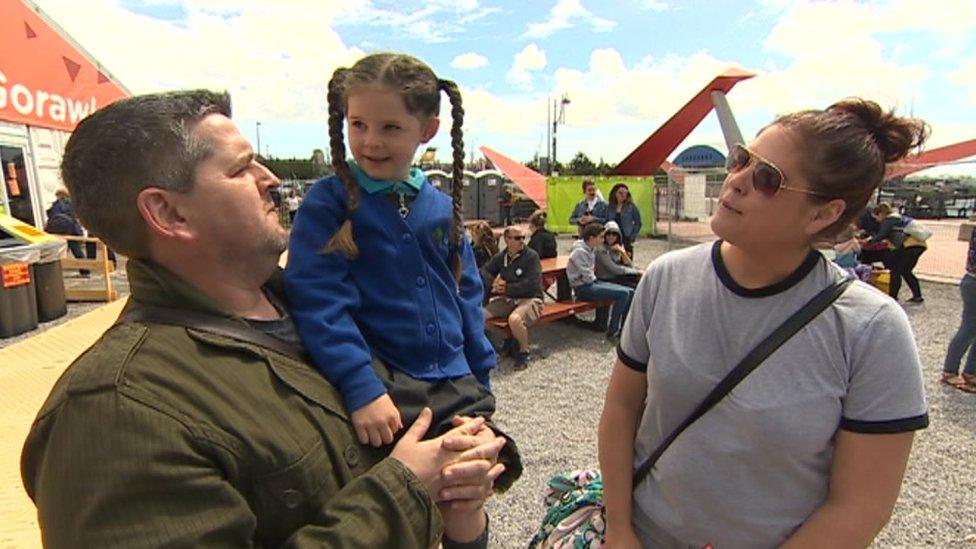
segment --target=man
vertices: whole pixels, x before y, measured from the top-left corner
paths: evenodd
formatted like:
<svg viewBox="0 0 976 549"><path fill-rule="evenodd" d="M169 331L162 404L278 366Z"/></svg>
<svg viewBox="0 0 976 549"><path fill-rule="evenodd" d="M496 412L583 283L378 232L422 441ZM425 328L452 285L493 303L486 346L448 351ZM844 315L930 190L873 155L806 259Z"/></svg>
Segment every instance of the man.
<svg viewBox="0 0 976 549"><path fill-rule="evenodd" d="M608 205L598 193L598 189L592 179L587 178L582 181L582 189L585 197L576 205L569 219L569 223L578 226L578 234L582 236L583 228L594 222L603 224L609 219L609 212Z"/></svg>
<svg viewBox="0 0 976 549"><path fill-rule="evenodd" d="M21 462L25 488L36 504L45 546L307 546L432 547L445 535L445 546L484 546L487 522L481 506L502 466L492 464L504 442L475 420L459 420L462 425L441 438L420 441L431 417L427 410L389 454L360 445L336 390L300 357L296 330L285 310L277 261L288 240L270 195L279 182L255 157L252 148L230 119L229 96L201 90L135 97L109 104L80 123L67 144L61 170L80 218L92 232L130 258L126 268L133 294L119 322L66 371L41 409L27 439Z"/></svg>
<svg viewBox="0 0 976 549"><path fill-rule="evenodd" d="M596 250L604 245L604 228L601 223L593 222L583 228L581 240L575 241L568 260L566 272L570 284L579 299L594 301L603 301L610 300L614 302L607 328L606 339L615 343L619 340L620 332L634 293L633 289L616 284L597 280L595 273L596 259Z"/></svg>
<svg viewBox="0 0 976 549"><path fill-rule="evenodd" d="M515 370L522 370L527 367L529 359L528 327L538 320L542 312L543 304L542 295L541 264L538 254L525 244L525 235L520 227L510 226L505 229L504 234L506 248L495 255L481 269L482 277L487 287L490 283L492 297L485 308L485 319L507 316L512 337L506 340L503 351L513 353Z"/></svg>
<svg viewBox="0 0 976 549"><path fill-rule="evenodd" d="M515 203L515 199L513 185L507 182L501 185L501 190L498 201L500 208L500 224L503 226L507 226L512 224L511 210Z"/></svg>

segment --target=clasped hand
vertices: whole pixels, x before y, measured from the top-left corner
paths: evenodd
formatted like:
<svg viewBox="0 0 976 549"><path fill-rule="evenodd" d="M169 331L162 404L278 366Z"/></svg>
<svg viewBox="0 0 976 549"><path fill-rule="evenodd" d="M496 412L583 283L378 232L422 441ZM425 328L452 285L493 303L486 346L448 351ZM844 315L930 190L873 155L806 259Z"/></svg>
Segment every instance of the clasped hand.
<svg viewBox="0 0 976 549"><path fill-rule="evenodd" d="M504 465L497 462L499 454L506 442L505 438L496 436L481 417L469 418L456 417L453 422L454 428L440 437L427 440L422 440L431 423L432 412L426 407L394 448L391 455L414 473L427 488L437 504L456 510L477 510L491 494L494 482L505 470Z"/></svg>

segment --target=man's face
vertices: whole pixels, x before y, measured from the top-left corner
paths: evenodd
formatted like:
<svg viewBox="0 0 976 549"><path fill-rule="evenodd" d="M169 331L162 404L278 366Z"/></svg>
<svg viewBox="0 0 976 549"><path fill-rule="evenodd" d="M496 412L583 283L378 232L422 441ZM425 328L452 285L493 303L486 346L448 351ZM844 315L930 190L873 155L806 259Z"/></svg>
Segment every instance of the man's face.
<svg viewBox="0 0 976 549"><path fill-rule="evenodd" d="M200 121L191 131L191 138L207 143L212 151L209 157L196 166L194 187L185 195L184 214L202 244L230 258L251 261L261 256L278 257L287 247L288 233L279 223L277 209L271 197L271 190L277 188L279 181L268 169L256 160L251 145L229 118L219 114L212 114Z"/></svg>
<svg viewBox="0 0 976 549"><path fill-rule="evenodd" d="M593 183L585 187L584 192L587 199L592 199L596 197L596 187Z"/></svg>
<svg viewBox="0 0 976 549"><path fill-rule="evenodd" d="M588 238L586 242L589 247L593 248L597 248L603 245L604 239L604 233L600 233L592 237Z"/></svg>
<svg viewBox="0 0 976 549"><path fill-rule="evenodd" d="M521 229L513 228L509 228L505 234L506 248L510 254L516 254L522 251L525 245L525 236Z"/></svg>

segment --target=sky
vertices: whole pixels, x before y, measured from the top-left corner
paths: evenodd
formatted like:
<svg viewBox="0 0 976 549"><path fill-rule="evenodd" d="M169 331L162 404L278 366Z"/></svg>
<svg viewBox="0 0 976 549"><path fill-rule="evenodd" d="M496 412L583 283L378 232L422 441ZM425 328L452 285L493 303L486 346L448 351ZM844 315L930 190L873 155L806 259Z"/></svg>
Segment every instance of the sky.
<svg viewBox="0 0 976 549"><path fill-rule="evenodd" d="M924 118L932 127L929 149L976 137L976 3L972 0L920 0L801 2L781 0L537 0L531 1L461 0L33 0L53 20L133 93L200 87L230 91L234 107L234 119L253 144L260 132L261 153L281 157L310 157L312 149L327 149L325 88L332 72L371 52L402 51L424 60L439 76L458 82L464 99L466 144L469 152L484 144L521 162L547 154L547 116L552 99L569 98L558 130L557 160L567 162L580 150L596 161L619 162L714 77L732 66L758 74L733 88L727 98L747 140L778 114L809 108L823 108L845 96L866 96L901 114ZM726 150L715 113L709 114L671 156L696 143ZM449 105L442 99L442 130L432 142L442 161L450 158ZM976 157L963 163L932 168L919 175L976 174Z"/></svg>

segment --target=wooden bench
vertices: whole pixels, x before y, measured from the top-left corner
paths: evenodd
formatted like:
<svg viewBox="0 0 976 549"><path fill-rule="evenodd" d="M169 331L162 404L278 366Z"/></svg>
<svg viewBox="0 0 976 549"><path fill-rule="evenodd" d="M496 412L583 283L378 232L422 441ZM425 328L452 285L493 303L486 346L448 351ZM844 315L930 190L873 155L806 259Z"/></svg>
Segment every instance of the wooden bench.
<svg viewBox="0 0 976 549"><path fill-rule="evenodd" d="M532 325L535 326L573 316L580 313L596 309L608 305L608 303L585 301L570 301L566 302L545 302L540 318ZM496 317L486 320L487 324L509 334L508 317Z"/></svg>
<svg viewBox="0 0 976 549"><path fill-rule="evenodd" d="M113 288L110 273L115 270L115 264L109 261L107 246L97 238L76 236L56 235L60 238L70 241L77 241L83 244L94 243L96 247L96 258L92 259L74 258L68 250L68 256L60 258L62 271L89 271L91 275L99 277L100 287L92 288L85 288L65 287L65 297L67 301L114 301L118 297L116 292Z"/></svg>

